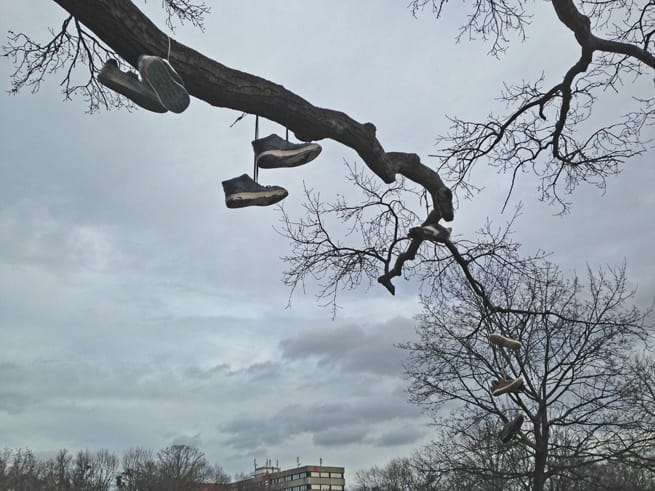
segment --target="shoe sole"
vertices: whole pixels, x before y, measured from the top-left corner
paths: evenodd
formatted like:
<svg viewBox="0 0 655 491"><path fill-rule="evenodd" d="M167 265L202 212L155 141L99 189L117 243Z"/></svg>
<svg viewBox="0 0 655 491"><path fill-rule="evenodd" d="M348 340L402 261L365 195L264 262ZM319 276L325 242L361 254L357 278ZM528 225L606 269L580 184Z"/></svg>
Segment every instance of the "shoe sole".
<svg viewBox="0 0 655 491"><path fill-rule="evenodd" d="M190 105L190 97L185 87L173 79L169 70L164 61L160 59L154 59L144 63L141 72L142 76L147 82L165 107L172 112L177 113L183 112Z"/></svg>
<svg viewBox="0 0 655 491"><path fill-rule="evenodd" d="M491 334L489 337L489 341L494 344L502 346L507 348L514 349L522 349L522 342L518 341L496 334Z"/></svg>
<svg viewBox="0 0 655 491"><path fill-rule="evenodd" d="M492 396L497 396L520 389L523 385L523 381L522 378L518 378L511 383L503 387L492 392Z"/></svg>
<svg viewBox="0 0 655 491"><path fill-rule="evenodd" d="M266 169L274 168L293 167L299 166L314 160L321 152L321 147L317 144L310 144L307 146L299 149L287 150L271 150L265 151L258 155L256 160L258 167Z"/></svg>
<svg viewBox="0 0 655 491"><path fill-rule="evenodd" d="M276 203L288 196L288 192L285 190L283 191L257 192L245 192L232 194L226 198L226 206L229 208L238 208L250 206L268 206Z"/></svg>
<svg viewBox="0 0 655 491"><path fill-rule="evenodd" d="M127 83L122 83L117 77L123 78L123 73L114 75L115 74L104 72L101 70L97 77L98 81L112 90L128 98L136 104L145 109L159 113L165 113L169 110L161 104L154 93L152 95L156 100L149 99L148 96L141 93L136 89L130 88Z"/></svg>

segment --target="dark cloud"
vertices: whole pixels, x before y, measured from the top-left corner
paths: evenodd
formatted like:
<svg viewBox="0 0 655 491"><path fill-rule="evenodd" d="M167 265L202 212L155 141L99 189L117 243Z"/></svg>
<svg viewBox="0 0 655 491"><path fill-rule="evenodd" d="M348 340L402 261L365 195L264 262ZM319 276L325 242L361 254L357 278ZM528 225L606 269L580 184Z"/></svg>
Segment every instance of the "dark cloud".
<svg viewBox="0 0 655 491"><path fill-rule="evenodd" d="M0 411L5 411L10 414L17 414L22 412L35 404L36 399L27 394L14 391L2 391L0 394Z"/></svg>
<svg viewBox="0 0 655 491"><path fill-rule="evenodd" d="M338 441L361 442L377 427L400 421L418 420L420 415L417 409L397 398L386 397L382 395L375 398L369 398L354 402L347 401L323 404L295 404L286 406L272 414L261 411L258 416L237 418L219 427L223 433L233 435L226 439L226 443L240 450L278 446L301 434L310 434L315 443L328 446ZM320 387L316 387L315 391L320 391Z"/></svg>
<svg viewBox="0 0 655 491"><path fill-rule="evenodd" d="M351 374L360 372L388 376L401 376L405 353L395 345L412 337L414 321L402 318L397 318L384 323L366 326L349 324L335 327L316 328L302 331L294 337L280 342L283 358L294 361L315 358L321 366L337 366L343 371Z"/></svg>
<svg viewBox="0 0 655 491"><path fill-rule="evenodd" d="M172 445L184 445L194 447L201 449L203 445L203 442L199 432L198 434L192 435L179 435L175 436L170 439Z"/></svg>
<svg viewBox="0 0 655 491"><path fill-rule="evenodd" d="M217 364L207 369L203 369L196 366L189 367L184 370L184 374L188 377L193 379L197 379L206 380L211 378L215 375L225 373L229 370L229 365L225 364Z"/></svg>
<svg viewBox="0 0 655 491"><path fill-rule="evenodd" d="M344 427L333 430L328 430L316 433L314 433L312 440L315 445L325 447L342 446L352 444L359 444L364 441L367 434L367 429L356 427Z"/></svg>
<svg viewBox="0 0 655 491"><path fill-rule="evenodd" d="M416 443L428 433L428 428L422 428L418 425L410 426L406 425L401 427L392 429L386 432L379 437L374 439L374 443L378 446L391 447Z"/></svg>

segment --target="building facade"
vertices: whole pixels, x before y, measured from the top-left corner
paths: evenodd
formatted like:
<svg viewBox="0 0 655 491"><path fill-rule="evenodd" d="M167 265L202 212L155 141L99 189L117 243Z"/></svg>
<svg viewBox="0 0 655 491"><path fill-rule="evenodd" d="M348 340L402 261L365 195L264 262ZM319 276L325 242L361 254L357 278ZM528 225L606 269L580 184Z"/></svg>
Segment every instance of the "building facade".
<svg viewBox="0 0 655 491"><path fill-rule="evenodd" d="M311 491L317 490L334 491L343 491L345 486L344 467L306 465L284 470L271 466L256 468L254 475L248 479L228 484L226 488L230 491Z"/></svg>

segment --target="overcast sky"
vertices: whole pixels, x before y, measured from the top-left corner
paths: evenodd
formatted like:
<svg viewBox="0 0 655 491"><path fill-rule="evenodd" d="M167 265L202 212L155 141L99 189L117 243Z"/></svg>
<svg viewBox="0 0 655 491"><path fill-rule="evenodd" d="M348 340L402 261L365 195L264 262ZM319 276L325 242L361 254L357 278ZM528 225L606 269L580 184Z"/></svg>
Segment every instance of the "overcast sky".
<svg viewBox="0 0 655 491"><path fill-rule="evenodd" d="M342 295L337 317L318 305L311 290L296 293L287 309L288 292L281 280L288 243L272 230L281 218L275 207L227 210L220 182L252 170L253 117L230 128L238 112L214 108L193 98L189 109L180 115L118 110L87 115L84 100L62 101L60 73L49 76L37 94L0 95L0 447L29 447L45 456L60 448L125 450L136 445L156 449L175 443L195 444L230 474L251 470L253 458L279 460L281 467L318 463L345 466L349 473L408 454L432 438L429 418L408 402L400 352L394 345L412 338L419 306L417 286L398 280L395 298L378 285ZM204 33L187 26L176 30L176 39L227 65L278 82L318 106L341 110L360 121L372 121L386 150L415 152L433 166L434 138L448 128L447 114L480 120L493 109L503 81L535 80L541 73L554 84L579 54L573 36L557 22L548 2L534 4L535 20L525 44L515 43L500 61L488 56L482 42L455 44L458 14L436 21L428 10L414 20L404 0L312 1L261 2L215 2ZM609 179L607 193L589 187L577 190L571 215L555 217L556 209L536 201L533 181L523 177L512 204L527 204L515 235L527 252L546 248L567 271L627 261L629 278L640 288L639 301L652 300L655 290L652 254L655 174L651 154L629 161L622 175ZM290 194L284 204L292 215L301 208L303 183L320 190L322 197L356 196L346 180L344 161L357 162L354 151L333 142L321 142L324 151L314 163L291 170L260 171L260 182L285 186ZM474 201L460 201L453 226L460 237L468 237L491 216L498 219L508 179L493 172L480 172L475 179L488 188ZM0 28L27 32L40 42L48 41L48 27L58 26L67 14L52 2L3 2ZM626 87L624 94L606 94L597 122L626 110L636 89ZM160 2L137 3L163 28ZM9 90L10 59L0 60L1 88ZM264 120L261 135L285 130Z"/></svg>

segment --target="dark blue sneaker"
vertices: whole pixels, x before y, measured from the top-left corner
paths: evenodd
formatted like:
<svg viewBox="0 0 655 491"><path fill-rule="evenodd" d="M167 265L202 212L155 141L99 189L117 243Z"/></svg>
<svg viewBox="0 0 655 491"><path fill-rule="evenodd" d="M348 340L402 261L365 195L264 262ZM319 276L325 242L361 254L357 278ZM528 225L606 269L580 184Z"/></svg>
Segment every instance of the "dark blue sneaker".
<svg viewBox="0 0 655 491"><path fill-rule="evenodd" d="M175 113L181 113L189 106L190 98L181 78L168 61L157 56L141 55L138 59L137 65L142 79L156 94L163 106Z"/></svg>
<svg viewBox="0 0 655 491"><path fill-rule="evenodd" d="M521 428L524 421L524 417L523 414L518 414L515 418L504 425L499 434L499 437L502 442L505 443L509 442L512 438L518 434Z"/></svg>
<svg viewBox="0 0 655 491"><path fill-rule="evenodd" d="M149 86L140 81L137 74L133 72L124 72L119 69L117 61L113 59L107 60L97 76L98 81L107 87L128 98L141 107L157 113L164 113L168 111L162 104L156 94L151 90Z"/></svg>
<svg viewBox="0 0 655 491"><path fill-rule="evenodd" d="M228 180L222 182L225 195L226 204L228 208L238 208L250 206L268 206L276 203L288 196L288 191L280 186L263 186L257 183L246 174L241 175L241 176Z"/></svg>
<svg viewBox="0 0 655 491"><path fill-rule="evenodd" d="M301 143L295 144L289 142L275 134L273 134L267 137L253 141L252 145L255 153L257 165L261 168L269 169L272 168L295 167L309 162L317 157L321 151L321 146L315 143Z"/></svg>

